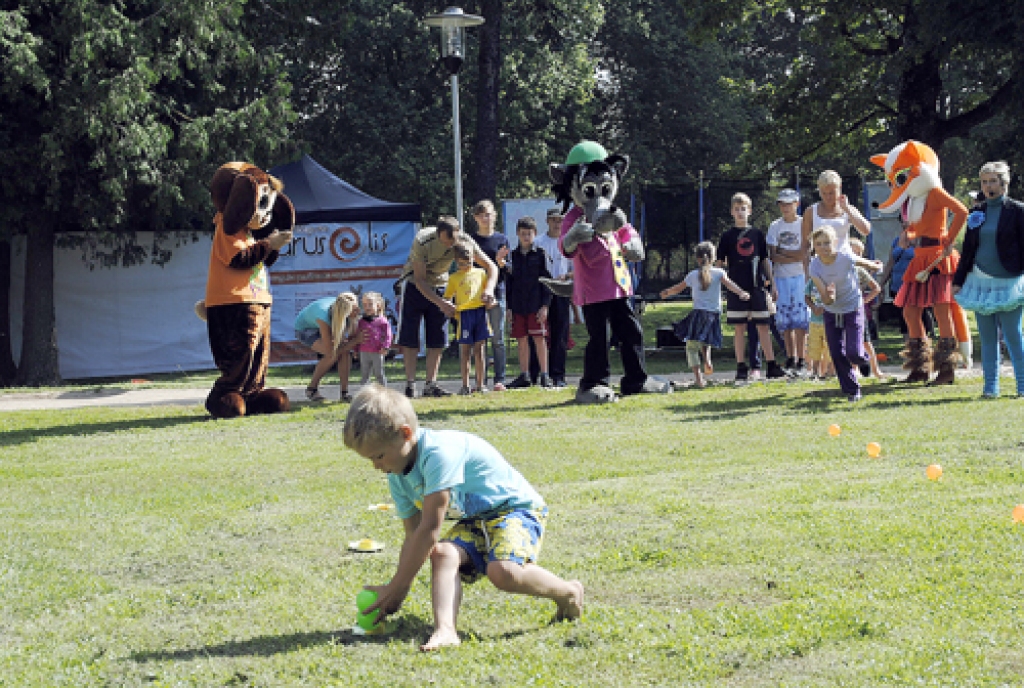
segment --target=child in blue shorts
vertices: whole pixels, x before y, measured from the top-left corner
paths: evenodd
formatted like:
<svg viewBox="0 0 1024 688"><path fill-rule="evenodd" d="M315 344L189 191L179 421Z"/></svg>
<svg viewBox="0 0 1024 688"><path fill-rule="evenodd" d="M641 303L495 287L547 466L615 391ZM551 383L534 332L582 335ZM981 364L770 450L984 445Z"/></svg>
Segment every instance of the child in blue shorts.
<svg viewBox="0 0 1024 688"><path fill-rule="evenodd" d="M388 584L366 587L379 595L367 614L379 609L381 621L400 608L417 574L429 557L432 569L432 602L435 621L434 632L420 650L428 651L461 643L455 625L462 596L462 582L472 582L485 575L500 590L550 599L557 603L556 619L574 620L582 614L584 590L580 581L567 581L537 565L548 510L543 499L491 444L474 435L454 430L437 431L419 427L416 414L408 399L395 391L373 384L358 392L346 416L343 443L388 475L389 489L406 532L396 572ZM451 505L463 516L444 536L439 533Z"/></svg>
<svg viewBox="0 0 1024 688"><path fill-rule="evenodd" d="M474 359L476 386L476 392L486 392L485 380L486 370L484 355L487 340L492 336L483 298L487 275L483 269L473 266L474 246L466 240L458 240L452 248L458 270L450 274L443 298L452 300L458 322L457 340L460 348L460 362L462 385L459 394L470 395L469 380L470 358Z"/></svg>

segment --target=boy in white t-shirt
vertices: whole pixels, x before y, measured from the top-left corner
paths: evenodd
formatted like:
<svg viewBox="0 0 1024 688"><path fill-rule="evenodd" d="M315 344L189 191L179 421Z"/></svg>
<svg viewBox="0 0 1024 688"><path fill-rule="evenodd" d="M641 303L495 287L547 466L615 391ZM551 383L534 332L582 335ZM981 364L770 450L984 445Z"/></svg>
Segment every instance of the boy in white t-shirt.
<svg viewBox="0 0 1024 688"><path fill-rule="evenodd" d="M798 214L800 198L798 191L787 188L779 192L777 199L782 216L769 225L766 241L772 266L777 296L775 319L777 327L782 331L787 356L785 368L793 374L801 375L805 374L805 356L809 319L809 314L804 299L804 288L807 280L804 271L807 249L802 240L802 221Z"/></svg>

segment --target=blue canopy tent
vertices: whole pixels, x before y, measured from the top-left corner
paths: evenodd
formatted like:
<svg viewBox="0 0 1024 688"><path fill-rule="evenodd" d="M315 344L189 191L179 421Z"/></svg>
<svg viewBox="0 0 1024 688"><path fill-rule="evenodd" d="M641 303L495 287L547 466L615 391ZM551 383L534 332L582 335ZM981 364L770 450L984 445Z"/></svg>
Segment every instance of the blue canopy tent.
<svg viewBox="0 0 1024 688"><path fill-rule="evenodd" d="M358 189L334 175L307 154L299 160L272 168L269 172L285 184L285 193L293 203L296 211L296 224L301 225L328 222L405 221L418 223L422 220L420 204L391 202L378 199Z"/></svg>

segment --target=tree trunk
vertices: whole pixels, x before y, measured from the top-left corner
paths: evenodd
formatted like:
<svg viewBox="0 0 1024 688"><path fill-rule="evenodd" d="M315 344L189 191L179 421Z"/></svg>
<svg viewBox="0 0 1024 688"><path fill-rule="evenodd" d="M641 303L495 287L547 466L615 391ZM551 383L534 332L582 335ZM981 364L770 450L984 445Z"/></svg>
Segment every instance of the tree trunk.
<svg viewBox="0 0 1024 688"><path fill-rule="evenodd" d="M926 143L938 152L944 142L938 108L938 102L943 86L940 71L941 62L936 47L925 48L918 34L922 29L914 4L909 3L903 26L904 38L902 56L909 64L901 76L897 98L896 134L899 141L913 139Z"/></svg>
<svg viewBox="0 0 1024 688"><path fill-rule="evenodd" d="M501 58L500 44L502 9L501 0L481 0L480 11L486 22L478 28L480 42L478 59L479 75L477 98L477 130L474 151L475 178L471 187L473 202L485 199L497 200L497 169L499 154L499 132L498 117Z"/></svg>
<svg viewBox="0 0 1024 688"><path fill-rule="evenodd" d="M937 105L942 88L939 57L932 51L928 51L921 59L906 70L902 77L898 99L898 114L896 128L898 141L913 139L921 141L939 151L945 140Z"/></svg>
<svg viewBox="0 0 1024 688"><path fill-rule="evenodd" d="M0 387L7 387L13 384L17 371L17 367L13 359L10 320L10 305L11 245L9 239L0 237Z"/></svg>
<svg viewBox="0 0 1024 688"><path fill-rule="evenodd" d="M21 360L16 380L19 385L36 386L51 385L60 383L54 300L54 258L55 224L52 218L47 217L41 219L27 235L26 279L23 314L24 321Z"/></svg>

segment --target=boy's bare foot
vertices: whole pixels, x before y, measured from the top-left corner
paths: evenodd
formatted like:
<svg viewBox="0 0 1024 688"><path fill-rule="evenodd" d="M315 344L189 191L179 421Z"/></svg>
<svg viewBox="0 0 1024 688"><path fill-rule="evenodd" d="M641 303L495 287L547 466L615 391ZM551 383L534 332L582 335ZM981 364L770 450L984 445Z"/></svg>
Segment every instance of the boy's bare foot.
<svg viewBox="0 0 1024 688"><path fill-rule="evenodd" d="M584 589L582 584L578 580L568 581L568 585L573 589L573 594L568 598L558 602L557 608L556 619L558 621L578 619L582 614L584 602Z"/></svg>
<svg viewBox="0 0 1024 688"><path fill-rule="evenodd" d="M437 629L426 643L420 646L420 650L426 652L434 651L444 647L458 646L461 642L455 629Z"/></svg>

